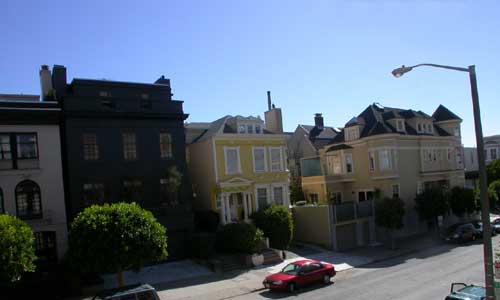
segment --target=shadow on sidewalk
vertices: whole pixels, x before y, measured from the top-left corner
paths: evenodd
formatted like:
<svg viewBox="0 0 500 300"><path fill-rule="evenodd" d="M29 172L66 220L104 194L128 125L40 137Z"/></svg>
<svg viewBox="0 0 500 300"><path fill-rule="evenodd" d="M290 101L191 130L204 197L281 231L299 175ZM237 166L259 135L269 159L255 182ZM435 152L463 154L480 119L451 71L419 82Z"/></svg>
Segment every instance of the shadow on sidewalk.
<svg viewBox="0 0 500 300"><path fill-rule="evenodd" d="M271 299L279 299L296 296L301 296L301 294L314 290L317 290L326 288L331 287L335 285L335 282L328 283L330 284L317 283L298 289L295 293L291 293L284 291L265 290L260 292L259 295L266 298Z"/></svg>

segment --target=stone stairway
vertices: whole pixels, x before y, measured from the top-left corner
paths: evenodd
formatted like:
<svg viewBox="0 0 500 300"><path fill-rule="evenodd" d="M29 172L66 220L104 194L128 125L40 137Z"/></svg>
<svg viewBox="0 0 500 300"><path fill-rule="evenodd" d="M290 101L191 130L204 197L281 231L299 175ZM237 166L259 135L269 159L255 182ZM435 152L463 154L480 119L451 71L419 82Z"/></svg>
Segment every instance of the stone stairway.
<svg viewBox="0 0 500 300"><path fill-rule="evenodd" d="M264 265L275 264L281 263L283 260L280 254L280 250L270 249L272 248L267 248L262 251L262 253L264 257L264 261L263 263Z"/></svg>

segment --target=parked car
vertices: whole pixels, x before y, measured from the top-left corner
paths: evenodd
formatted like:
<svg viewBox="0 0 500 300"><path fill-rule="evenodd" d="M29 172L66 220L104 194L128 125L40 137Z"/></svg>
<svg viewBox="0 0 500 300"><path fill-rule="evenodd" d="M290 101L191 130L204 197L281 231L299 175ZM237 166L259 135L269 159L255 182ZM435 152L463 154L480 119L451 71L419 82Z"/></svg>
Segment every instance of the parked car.
<svg viewBox="0 0 500 300"><path fill-rule="evenodd" d="M497 219L494 219L491 223L493 227L495 232L498 233L500 233L500 218L495 218Z"/></svg>
<svg viewBox="0 0 500 300"><path fill-rule="evenodd" d="M445 238L446 241L453 242L463 243L469 241L475 241L478 236L479 233L472 223L467 223L463 224L456 224L449 227Z"/></svg>
<svg viewBox="0 0 500 300"><path fill-rule="evenodd" d="M486 299L486 291L484 287L472 285L467 285L463 283L452 283L449 295L444 300L482 300Z"/></svg>
<svg viewBox="0 0 500 300"><path fill-rule="evenodd" d="M482 222L480 221L475 221L471 222L474 226L476 230L476 237L481 238L483 237L483 229ZM492 236L496 236L496 231L492 223L492 227L491 234ZM499 226L500 228L500 223Z"/></svg>
<svg viewBox="0 0 500 300"><path fill-rule="evenodd" d="M130 285L120 288L111 289L105 290L93 297L92 300L123 300L127 299L140 300L160 300L160 299L156 291L151 285L147 284L137 284L135 285Z"/></svg>
<svg viewBox="0 0 500 300"><path fill-rule="evenodd" d="M302 287L315 282L322 282L326 284L330 283L332 277L336 275L335 267L331 264L320 262L313 260L301 260L299 261L293 262L287 265L278 273L267 276L263 282L264 287L273 290L286 290L290 292L294 292L298 288Z"/></svg>

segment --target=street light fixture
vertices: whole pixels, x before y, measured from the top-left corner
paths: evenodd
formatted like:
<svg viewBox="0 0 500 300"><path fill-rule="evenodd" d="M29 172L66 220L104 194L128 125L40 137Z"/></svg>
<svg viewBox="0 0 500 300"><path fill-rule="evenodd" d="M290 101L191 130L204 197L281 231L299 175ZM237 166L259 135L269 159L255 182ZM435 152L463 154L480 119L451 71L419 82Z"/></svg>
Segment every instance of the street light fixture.
<svg viewBox="0 0 500 300"><path fill-rule="evenodd" d="M494 300L495 296L493 270L493 259L491 241L491 227L489 215L490 210L487 192L486 172L484 152L484 146L478 95L475 67L474 65L465 68L441 65L425 63L409 67L403 66L392 71L393 76L400 77L406 73L417 67L425 66L448 69L465 72L469 73L473 108L475 128L477 151L479 170L480 198L481 202L483 231L483 242L484 262L485 282L487 299Z"/></svg>

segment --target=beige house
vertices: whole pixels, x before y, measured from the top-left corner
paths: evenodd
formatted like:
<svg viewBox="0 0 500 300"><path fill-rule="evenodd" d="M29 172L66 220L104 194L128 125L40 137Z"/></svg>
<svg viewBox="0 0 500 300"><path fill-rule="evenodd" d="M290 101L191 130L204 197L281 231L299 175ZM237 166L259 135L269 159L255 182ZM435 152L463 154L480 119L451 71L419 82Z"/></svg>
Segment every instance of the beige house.
<svg viewBox="0 0 500 300"><path fill-rule="evenodd" d="M478 187L479 175L479 169L477 152L477 148L473 147L464 148L464 162L465 166L466 186L469 188L474 188ZM488 165L494 161L500 158L500 135L493 135L484 137L484 152L485 164Z"/></svg>
<svg viewBox="0 0 500 300"><path fill-rule="evenodd" d="M258 117L227 116L210 123L194 123L186 124L186 133L188 148L188 166L195 196L193 200L193 207L198 210L211 210L219 213L221 224L243 221L247 221L251 213L272 204L289 206L289 172L287 167L286 148L286 136L282 132L281 109L273 108L269 105L269 110L265 115L266 123Z"/></svg>
<svg viewBox="0 0 500 300"><path fill-rule="evenodd" d="M0 212L18 217L28 223L35 235L35 242L36 252L39 262L52 263L62 259L67 247L67 233L61 155L59 123L60 110L56 102L48 101L39 101L39 96L33 95L0 95L0 171Z"/></svg>
<svg viewBox="0 0 500 300"><path fill-rule="evenodd" d="M374 104L369 106L358 116L350 120L330 144L322 148L318 157L302 159L302 188L310 202L321 202L334 201L334 225L335 244L349 242L345 249L375 241L375 229L373 215L374 206L373 202L375 190L380 190L382 196L399 197L405 201L407 213L404 219L404 229L399 233L405 235L419 232L425 228L413 208L415 195L429 186L464 186L463 153L460 132L461 119L442 105L430 116L420 111L384 107Z"/></svg>

